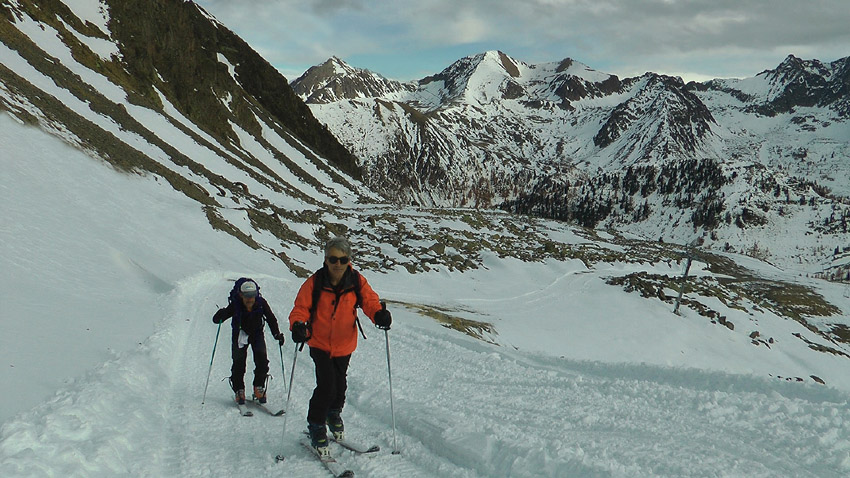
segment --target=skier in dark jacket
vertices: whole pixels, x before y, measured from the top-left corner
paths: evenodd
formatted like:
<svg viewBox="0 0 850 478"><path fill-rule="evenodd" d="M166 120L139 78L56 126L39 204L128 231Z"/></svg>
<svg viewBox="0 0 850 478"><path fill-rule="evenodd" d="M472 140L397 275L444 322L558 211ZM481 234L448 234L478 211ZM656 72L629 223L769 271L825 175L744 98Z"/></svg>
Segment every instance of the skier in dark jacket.
<svg viewBox="0 0 850 478"><path fill-rule="evenodd" d="M261 403L266 403L266 385L269 369L269 364L264 334L264 319L268 324L273 336L281 347L284 343L284 335L280 333L278 322L268 303L259 293L259 287L253 279L240 278L234 286L228 306L217 311L212 318L213 322L218 324L232 317L232 363L230 381L235 394L235 400L240 405L245 403L244 377L246 366L248 344L251 345L255 367L253 385L254 398Z"/></svg>

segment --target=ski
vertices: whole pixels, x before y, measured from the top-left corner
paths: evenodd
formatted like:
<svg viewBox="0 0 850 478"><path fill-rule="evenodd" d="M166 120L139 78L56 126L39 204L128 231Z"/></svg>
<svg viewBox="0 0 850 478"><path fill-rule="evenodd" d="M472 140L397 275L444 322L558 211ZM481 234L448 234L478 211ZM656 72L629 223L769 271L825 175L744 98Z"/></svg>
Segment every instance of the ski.
<svg viewBox="0 0 850 478"><path fill-rule="evenodd" d="M381 450L378 445L372 445L368 446L346 438L338 438L335 434L331 433L327 436L330 440L351 451L360 454L364 454L375 453ZM306 430L303 434L310 436Z"/></svg>
<svg viewBox="0 0 850 478"><path fill-rule="evenodd" d="M349 469L345 469L345 467L332 456L330 455L325 456L319 455L318 451L312 446L309 439L306 438L301 440L302 445L310 451L312 455L318 459L321 463L325 465L326 469L337 478L353 478L355 475L353 471Z"/></svg>
<svg viewBox="0 0 850 478"><path fill-rule="evenodd" d="M253 412L249 411L246 405L237 403L236 405L237 405L239 411L242 416L250 417L253 416Z"/></svg>
<svg viewBox="0 0 850 478"><path fill-rule="evenodd" d="M274 413L271 409L267 408L265 404L263 404L256 400L251 400L250 402L252 405L257 407L272 416L282 416L285 412L286 411L282 409Z"/></svg>
<svg viewBox="0 0 850 478"><path fill-rule="evenodd" d="M359 454L365 454L374 453L380 451L380 447L377 445L372 445L370 446L364 445L355 441L352 441L346 438L336 438L333 434L329 434L329 438L343 447L349 450Z"/></svg>

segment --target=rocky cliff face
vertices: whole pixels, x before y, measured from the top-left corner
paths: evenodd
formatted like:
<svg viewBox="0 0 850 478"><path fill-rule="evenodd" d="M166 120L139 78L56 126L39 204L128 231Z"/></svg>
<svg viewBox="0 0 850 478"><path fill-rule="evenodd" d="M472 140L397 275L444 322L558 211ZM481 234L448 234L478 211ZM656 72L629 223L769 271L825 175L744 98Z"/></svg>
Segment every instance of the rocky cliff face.
<svg viewBox="0 0 850 478"><path fill-rule="evenodd" d="M104 1L101 7L108 20L105 30L91 23L83 24L71 9L59 0L32 1L22 0L16 3L16 8L2 7L5 19L2 28L3 40L33 62L41 64L48 76L62 76L60 64L52 66L39 47L14 28L13 22L29 18L56 29L76 60L125 90L132 103L151 108L161 108L164 98L208 134L225 144L239 141L231 125L237 125L255 135L259 135L261 122L272 123L288 131L338 165L341 170L355 177L360 175L353 156L313 116L310 111L291 89L286 79L236 35L210 17L195 3L162 0L122 1ZM99 56L89 44L94 41L113 44L115 49L110 57ZM73 78L58 80L69 85ZM220 100L225 96L229 98L229 105Z"/></svg>

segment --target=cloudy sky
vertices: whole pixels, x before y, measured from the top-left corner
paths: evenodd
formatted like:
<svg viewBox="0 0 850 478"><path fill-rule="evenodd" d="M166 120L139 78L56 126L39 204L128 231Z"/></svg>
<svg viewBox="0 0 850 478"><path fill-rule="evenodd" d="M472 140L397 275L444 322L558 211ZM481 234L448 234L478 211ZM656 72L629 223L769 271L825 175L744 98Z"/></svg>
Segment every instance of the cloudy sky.
<svg viewBox="0 0 850 478"><path fill-rule="evenodd" d="M572 58L602 72L628 77L649 71L681 76L687 81L724 77L747 77L776 66L790 53L804 59L830 61L850 55L850 2L844 0L368 0L194 0L239 35L291 80L334 55L354 66L369 69L394 80L416 80L439 72L460 58L490 50L500 50L518 60L533 64Z"/></svg>

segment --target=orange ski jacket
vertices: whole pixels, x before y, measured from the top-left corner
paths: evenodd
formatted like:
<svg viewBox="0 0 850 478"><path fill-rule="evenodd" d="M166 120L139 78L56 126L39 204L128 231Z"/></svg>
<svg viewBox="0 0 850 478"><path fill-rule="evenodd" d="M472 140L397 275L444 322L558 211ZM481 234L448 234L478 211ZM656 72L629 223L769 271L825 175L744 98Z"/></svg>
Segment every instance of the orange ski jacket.
<svg viewBox="0 0 850 478"><path fill-rule="evenodd" d="M312 335L307 344L312 347L327 351L332 358L350 355L356 348L358 334L356 320L357 297L354 280L360 280L361 308L374 324L374 314L381 309L380 299L362 275L354 272L350 265L336 289L325 279L323 283L312 325ZM317 271L303 283L294 301L294 306L289 316L290 330L295 322L310 322L310 310L312 305L315 276L322 271ZM319 277L327 277L326 273Z"/></svg>

